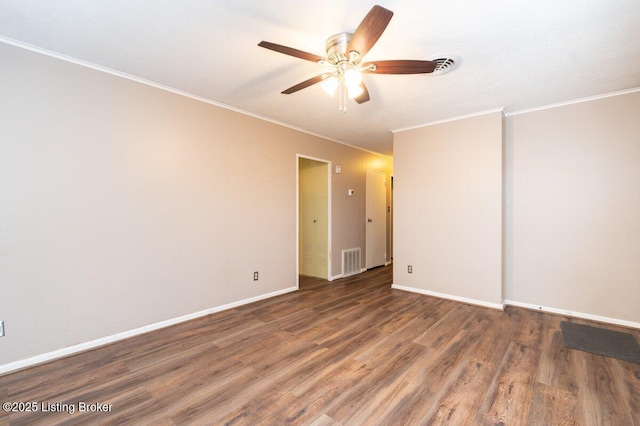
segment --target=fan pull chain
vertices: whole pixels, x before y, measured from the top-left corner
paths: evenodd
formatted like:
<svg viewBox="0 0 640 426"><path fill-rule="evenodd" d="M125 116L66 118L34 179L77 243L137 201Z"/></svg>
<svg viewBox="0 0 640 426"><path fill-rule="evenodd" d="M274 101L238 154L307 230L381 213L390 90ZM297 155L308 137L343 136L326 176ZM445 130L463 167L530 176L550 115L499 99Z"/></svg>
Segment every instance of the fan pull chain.
<svg viewBox="0 0 640 426"><path fill-rule="evenodd" d="M339 87L339 111L342 111L344 113L348 112L347 111L347 105L348 91L345 80L344 73L340 73L339 78L340 82Z"/></svg>

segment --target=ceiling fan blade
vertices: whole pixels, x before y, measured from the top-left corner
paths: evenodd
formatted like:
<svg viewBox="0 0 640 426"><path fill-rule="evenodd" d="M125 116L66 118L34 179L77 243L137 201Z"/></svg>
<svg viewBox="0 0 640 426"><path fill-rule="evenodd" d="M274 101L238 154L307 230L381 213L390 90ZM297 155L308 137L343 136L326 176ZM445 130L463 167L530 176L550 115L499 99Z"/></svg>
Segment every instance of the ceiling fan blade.
<svg viewBox="0 0 640 426"><path fill-rule="evenodd" d="M364 68L374 65L376 66L376 70L370 70L364 69L363 72L382 74L411 74L430 73L434 71L438 64L434 61L418 60L387 60L385 61L368 62L361 65Z"/></svg>
<svg viewBox="0 0 640 426"><path fill-rule="evenodd" d="M360 86L363 90L363 92L358 96L353 99L359 104L361 104L370 100L369 92L368 91L366 86L363 81L362 83L361 81Z"/></svg>
<svg viewBox="0 0 640 426"><path fill-rule="evenodd" d="M311 78L293 86L280 93L285 94L291 94L298 91L320 82L326 78L330 76L330 74L323 74Z"/></svg>
<svg viewBox="0 0 640 426"><path fill-rule="evenodd" d="M289 47L268 42L262 40L258 45L258 46L275 51L281 53L310 61L317 62L321 60L326 60L323 57L310 53Z"/></svg>
<svg viewBox="0 0 640 426"><path fill-rule="evenodd" d="M392 18L393 12L377 5L375 5L364 18L354 33L347 47L347 54L352 51L358 52L361 59L372 48L384 31Z"/></svg>

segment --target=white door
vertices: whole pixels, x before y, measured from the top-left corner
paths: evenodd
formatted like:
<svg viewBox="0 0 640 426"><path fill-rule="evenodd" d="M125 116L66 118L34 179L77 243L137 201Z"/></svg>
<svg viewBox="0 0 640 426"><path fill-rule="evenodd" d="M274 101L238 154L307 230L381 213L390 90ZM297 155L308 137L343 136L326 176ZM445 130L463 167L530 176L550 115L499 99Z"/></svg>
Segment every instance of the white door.
<svg viewBox="0 0 640 426"><path fill-rule="evenodd" d="M387 243L386 239L387 217L386 187L387 175L384 173L370 170L366 170L366 268L369 269L386 264L386 249Z"/></svg>

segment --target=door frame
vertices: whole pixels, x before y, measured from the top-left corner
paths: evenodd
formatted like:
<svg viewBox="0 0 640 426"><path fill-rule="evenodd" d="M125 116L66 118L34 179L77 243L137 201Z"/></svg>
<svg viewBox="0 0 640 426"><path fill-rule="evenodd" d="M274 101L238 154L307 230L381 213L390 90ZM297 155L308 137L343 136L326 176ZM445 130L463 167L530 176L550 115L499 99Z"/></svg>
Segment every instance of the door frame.
<svg viewBox="0 0 640 426"><path fill-rule="evenodd" d="M296 154L296 204L296 286L299 290L300 258L299 260L300 246L300 237L299 233L300 229L300 184L299 180L300 168L300 158L311 160L327 164L327 280L332 282L332 263L331 259L332 249L332 242L331 238L332 230L332 190L331 192L332 184L331 180L332 176L332 161L302 154Z"/></svg>
<svg viewBox="0 0 640 426"><path fill-rule="evenodd" d="M394 176L392 173L389 177L389 208L388 229L389 229L387 245L388 252L387 257L387 263L384 265L386 266L390 265L393 261L393 235L394 229L393 225L394 205Z"/></svg>
<svg viewBox="0 0 640 426"><path fill-rule="evenodd" d="M370 183L369 178L370 174L376 174L384 177L384 184L385 188L384 193L384 244L385 258L382 265L375 265L378 266L387 266L389 263L389 230L389 222L391 207L388 200L390 188L388 187L389 181L389 174L384 171L366 168L365 173L365 193L367 197L365 197L365 221L371 216L368 209L369 207L369 187ZM366 269L370 269L369 260L370 253L369 248L370 241L369 234L369 227L368 223L365 223L365 247L366 251L365 260L365 265Z"/></svg>

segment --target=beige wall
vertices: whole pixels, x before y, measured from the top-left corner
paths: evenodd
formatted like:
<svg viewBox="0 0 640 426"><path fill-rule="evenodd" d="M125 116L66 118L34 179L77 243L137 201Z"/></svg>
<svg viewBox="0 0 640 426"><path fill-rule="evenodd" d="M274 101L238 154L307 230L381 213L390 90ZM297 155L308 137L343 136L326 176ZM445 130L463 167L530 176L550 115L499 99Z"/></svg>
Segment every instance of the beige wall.
<svg viewBox="0 0 640 426"><path fill-rule="evenodd" d="M606 98L516 115L508 118L507 137L508 190L507 195L507 299L512 302L577 314L583 314L640 324L640 91Z"/></svg>
<svg viewBox="0 0 640 426"><path fill-rule="evenodd" d="M400 288L488 304L509 304L638 327L640 323L640 156L640 90L536 111L518 113L505 118L501 130L497 114L462 119L394 134L395 176L394 284ZM503 222L503 246L499 248L498 176L501 172L503 183L502 212ZM498 283L498 256L502 257L503 275L501 292ZM502 167L498 147L502 139L504 143ZM414 266L414 274L407 274L407 264Z"/></svg>
<svg viewBox="0 0 640 426"><path fill-rule="evenodd" d="M364 205L365 169L374 168L391 173L392 160L206 103L8 45L0 44L0 287L0 319L5 321L7 336L0 338L0 366L186 315L296 288L296 154L326 159L342 166L342 173L332 178L332 260L334 277L341 272L340 250L364 245ZM356 197L346 197L347 188L356 189ZM253 271L260 271L260 281L253 282Z"/></svg>
<svg viewBox="0 0 640 426"><path fill-rule="evenodd" d="M394 283L395 287L498 307L502 305L502 113L500 111L468 118L394 133ZM413 265L413 274L407 272L407 265Z"/></svg>

